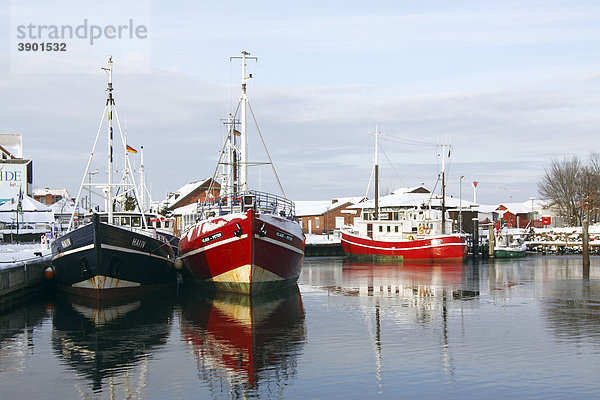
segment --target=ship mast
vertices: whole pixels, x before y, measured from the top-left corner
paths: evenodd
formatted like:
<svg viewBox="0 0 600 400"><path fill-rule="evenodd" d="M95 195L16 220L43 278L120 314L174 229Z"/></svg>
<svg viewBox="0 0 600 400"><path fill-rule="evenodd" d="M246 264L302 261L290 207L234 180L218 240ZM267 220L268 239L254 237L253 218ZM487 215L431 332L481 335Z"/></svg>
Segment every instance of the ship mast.
<svg viewBox="0 0 600 400"><path fill-rule="evenodd" d="M108 111L108 182L106 198L106 209L108 213L108 220L111 224L113 220L113 167L113 125L112 120L114 103L114 99L112 95L113 88L112 85L112 57L109 57L108 64L108 68L101 68L107 71L109 76L107 89L108 93L106 104Z"/></svg>
<svg viewBox="0 0 600 400"><path fill-rule="evenodd" d="M376 129L374 134L375 136L375 148L374 169L375 181L374 185L374 189L375 193L374 194L375 198L374 211L374 220L378 220L379 202L379 190L378 167L378 138L379 134L378 129L378 125L376 125Z"/></svg>
<svg viewBox="0 0 600 400"><path fill-rule="evenodd" d="M451 145L447 143L441 145L442 149L441 155L442 159L441 168L442 192L442 234L445 234L446 227L445 226L446 218L445 211L446 213L445 198L445 184L446 186L445 177L445 168L446 148L448 148L448 157L450 151Z"/></svg>
<svg viewBox="0 0 600 400"><path fill-rule="evenodd" d="M237 59L241 58L242 62L242 82L241 87L242 91L240 99L241 107L241 139L240 169L239 185L242 192L248 190L247 181L247 169L248 161L247 138L247 120L246 116L248 103L247 92L246 94L247 81L252 78L252 74L246 75L246 60L249 59L258 60L258 57L250 57L250 52L242 51L242 57L230 57L230 59Z"/></svg>

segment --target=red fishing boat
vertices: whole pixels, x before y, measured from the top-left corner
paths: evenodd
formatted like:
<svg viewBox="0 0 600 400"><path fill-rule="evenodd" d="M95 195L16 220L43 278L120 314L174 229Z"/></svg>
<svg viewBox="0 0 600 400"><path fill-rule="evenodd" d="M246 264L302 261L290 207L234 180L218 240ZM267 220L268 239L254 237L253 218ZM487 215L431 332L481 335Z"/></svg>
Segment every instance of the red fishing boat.
<svg viewBox="0 0 600 400"><path fill-rule="evenodd" d="M205 200L198 205L198 221L185 230L179 243L180 259L183 264L183 281L189 281L220 290L248 294L253 294L274 290L295 284L300 274L304 259L304 236L301 228L295 220L295 204L283 196L250 190L247 183L247 137L246 110L249 105L246 93L246 81L253 76L246 74L246 59L257 59L242 51L242 94L235 114L226 121L228 132L218 165L222 166L221 175L221 196ZM238 110L241 114L241 123L236 120Z"/></svg>
<svg viewBox="0 0 600 400"><path fill-rule="evenodd" d="M341 231L341 243L344 251L349 257L372 259L380 261L402 261L406 260L427 262L436 261L462 261L467 255L466 235L459 233L452 233L452 222L446 219L445 193L439 198L423 187L399 189L384 197L380 201L378 191L378 181L377 144L378 132L375 131L375 200L357 204L361 211L361 216L355 219L354 225L345 227ZM445 192L444 176L444 162L442 162L442 191Z"/></svg>

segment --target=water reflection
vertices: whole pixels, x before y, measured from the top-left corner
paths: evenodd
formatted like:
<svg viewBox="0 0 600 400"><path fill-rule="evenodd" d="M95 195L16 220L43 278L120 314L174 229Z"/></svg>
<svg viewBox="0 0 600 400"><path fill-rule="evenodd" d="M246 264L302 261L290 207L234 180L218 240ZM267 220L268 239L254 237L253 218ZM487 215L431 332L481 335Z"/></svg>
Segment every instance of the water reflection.
<svg viewBox="0 0 600 400"><path fill-rule="evenodd" d="M102 391L107 382L111 396L115 395L115 389L124 390L127 398L139 396L144 386L148 359L157 346L165 345L168 336L173 309L173 299L168 296L160 296L152 298L142 298L100 303L92 299L67 296L61 296L56 300L53 321L52 344L55 354L88 382L94 392ZM136 378L129 372L137 365L141 368Z"/></svg>
<svg viewBox="0 0 600 400"><path fill-rule="evenodd" d="M199 376L207 385L211 393L216 397L226 396L236 398L256 394L282 394L285 387L296 374L297 363L305 342L306 333L305 322L305 314L299 289L295 286L290 289L252 297L230 293L186 293L182 305L181 335L183 340L189 345L196 359Z"/></svg>
<svg viewBox="0 0 600 400"><path fill-rule="evenodd" d="M381 295L388 297L417 298L440 297L448 295L454 298L479 296L479 266L472 264L435 264L413 263L383 264L364 262L338 258L332 258L328 260L324 259L315 264L308 263L303 271L302 283L313 286L317 286L346 295L364 295L368 296Z"/></svg>
<svg viewBox="0 0 600 400"><path fill-rule="evenodd" d="M35 301L19 306L4 314L0 315L0 373L21 371L24 367L24 362L28 354L32 354L34 347L37 345L34 330L42 324L45 319L49 318L49 309L44 301Z"/></svg>

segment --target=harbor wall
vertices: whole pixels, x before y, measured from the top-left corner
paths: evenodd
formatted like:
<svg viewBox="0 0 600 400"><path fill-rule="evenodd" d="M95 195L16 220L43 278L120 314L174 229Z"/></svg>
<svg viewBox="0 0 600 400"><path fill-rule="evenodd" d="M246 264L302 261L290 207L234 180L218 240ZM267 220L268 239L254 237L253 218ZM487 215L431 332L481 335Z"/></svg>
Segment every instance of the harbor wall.
<svg viewBox="0 0 600 400"><path fill-rule="evenodd" d="M25 297L44 287L48 282L44 276L45 269L51 265L51 257L48 256L33 260L16 262L10 266L0 269L0 308L4 308L16 301L18 302Z"/></svg>

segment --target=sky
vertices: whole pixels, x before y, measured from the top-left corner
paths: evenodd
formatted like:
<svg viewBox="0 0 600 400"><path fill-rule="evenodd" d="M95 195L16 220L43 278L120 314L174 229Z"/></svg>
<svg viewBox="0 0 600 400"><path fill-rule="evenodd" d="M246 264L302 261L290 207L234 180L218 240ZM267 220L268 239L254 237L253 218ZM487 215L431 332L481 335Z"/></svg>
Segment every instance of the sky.
<svg viewBox="0 0 600 400"><path fill-rule="evenodd" d="M67 189L75 197L83 176L104 109L107 75L99 68L106 67L109 54L115 59L113 79L118 114L130 146L144 146L144 162L152 198L158 201L188 182L212 177L225 130L221 120L236 106L240 91L240 62L229 58L248 50L258 61L248 61L250 103L288 198L296 200L320 200L373 193L367 190L374 157L374 129L381 131L379 158L382 194L402 186L424 185L439 192L436 183L441 166L441 143L451 143L450 159L446 161L447 194L473 201L472 181L477 181L477 202L487 204L538 198L537 183L552 160L578 155L583 158L598 150L597 134L600 123L600 3L593 1L311 1L195 2L173 1L67 1L17 0L0 3L0 133L21 133L25 156L34 160L34 186ZM18 42L36 42L35 38L18 38L18 25L80 25L84 21L104 27L131 21L146 28L145 38L98 39L91 45L88 38L68 40L65 53L18 52ZM273 176L268 165L250 169L250 185L257 189L276 191ZM250 160L267 161L262 146L251 129ZM100 157L107 146L102 138L94 155ZM135 169L139 164L140 152L131 157ZM105 172L104 159L96 177Z"/></svg>

